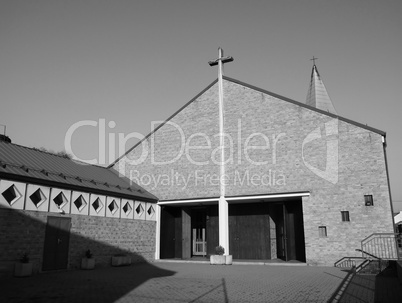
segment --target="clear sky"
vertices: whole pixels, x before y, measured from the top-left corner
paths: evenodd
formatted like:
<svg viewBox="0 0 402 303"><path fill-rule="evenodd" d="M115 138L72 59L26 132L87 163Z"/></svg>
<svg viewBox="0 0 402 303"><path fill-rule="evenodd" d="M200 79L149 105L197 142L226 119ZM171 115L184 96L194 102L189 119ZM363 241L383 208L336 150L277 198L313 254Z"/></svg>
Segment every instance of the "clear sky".
<svg viewBox="0 0 402 303"><path fill-rule="evenodd" d="M17 144L33 147L43 147L56 151L64 150L64 140L69 127L80 121L106 119L106 144L110 146L109 134L138 132L145 135L150 131L151 121L164 120L216 79L218 71L206 64L217 57L217 49L220 45L226 53L236 59L225 67L225 75L301 102L305 102L312 64L309 58L318 57L317 66L338 114L387 132L389 170L395 210L402 210L402 118L402 104L400 91L402 84L402 0L298 1L149 1L115 1L0 0L0 124L7 125L7 135ZM81 127L72 137L74 153L81 159L98 158L98 129L94 127ZM127 149L136 141L128 142Z"/></svg>

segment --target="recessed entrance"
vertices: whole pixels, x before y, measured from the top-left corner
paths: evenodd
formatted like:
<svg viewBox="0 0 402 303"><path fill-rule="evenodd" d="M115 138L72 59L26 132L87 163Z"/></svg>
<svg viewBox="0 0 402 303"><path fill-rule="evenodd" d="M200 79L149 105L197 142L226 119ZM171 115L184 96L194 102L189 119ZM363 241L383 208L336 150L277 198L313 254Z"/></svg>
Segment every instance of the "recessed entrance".
<svg viewBox="0 0 402 303"><path fill-rule="evenodd" d="M258 202L244 201L233 202L229 203L229 250L225 246L225 252L231 254L234 259L245 260L249 259L260 260L282 259L286 261L295 260L305 262L305 251L304 230L302 206L302 198L298 197L285 200L262 200ZM219 243L219 228L218 205L185 206L163 206L161 210L161 224L160 259L175 258L186 259L194 257L204 257L215 253L215 248Z"/></svg>
<svg viewBox="0 0 402 303"><path fill-rule="evenodd" d="M219 238L218 229L219 231L218 205L207 205L200 207L164 206L161 209L161 227L160 250L160 259L174 258L187 259L193 257L205 257L214 253L214 249L218 244Z"/></svg>
<svg viewBox="0 0 402 303"><path fill-rule="evenodd" d="M206 209L202 209L198 210L196 209L191 213L192 236L192 255L197 256L207 256L207 243L206 224L206 220L207 216L206 213Z"/></svg>

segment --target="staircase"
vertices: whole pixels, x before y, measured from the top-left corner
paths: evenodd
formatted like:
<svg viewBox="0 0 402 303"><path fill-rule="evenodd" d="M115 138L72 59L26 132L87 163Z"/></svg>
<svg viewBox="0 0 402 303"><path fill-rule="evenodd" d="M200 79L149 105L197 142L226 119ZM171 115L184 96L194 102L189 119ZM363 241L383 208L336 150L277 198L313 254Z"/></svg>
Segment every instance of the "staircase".
<svg viewBox="0 0 402 303"><path fill-rule="evenodd" d="M345 257L337 261L334 265L335 267L348 268L352 269L354 273L365 274L374 274L376 275L380 273L388 267L390 261L401 259L400 252L398 248L398 240L400 241L401 235L396 233L374 233L361 241L361 249L355 249L363 254L361 257Z"/></svg>

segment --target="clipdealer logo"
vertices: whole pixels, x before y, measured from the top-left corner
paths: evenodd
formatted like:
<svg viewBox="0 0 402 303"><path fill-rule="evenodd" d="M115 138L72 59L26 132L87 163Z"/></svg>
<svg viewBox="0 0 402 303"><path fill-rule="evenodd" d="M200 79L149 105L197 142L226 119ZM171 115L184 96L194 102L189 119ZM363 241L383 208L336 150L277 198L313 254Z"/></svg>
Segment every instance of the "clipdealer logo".
<svg viewBox="0 0 402 303"><path fill-rule="evenodd" d="M305 145L315 140L322 139L321 128L319 127L316 128L305 137L302 144L302 158L305 165L308 169L321 178L335 185L338 181L338 174L339 166L338 162L339 158L339 153L338 124L338 119L332 119L324 124L326 144L326 153L325 157L326 161L326 166L324 170L315 167L308 163L305 158Z"/></svg>

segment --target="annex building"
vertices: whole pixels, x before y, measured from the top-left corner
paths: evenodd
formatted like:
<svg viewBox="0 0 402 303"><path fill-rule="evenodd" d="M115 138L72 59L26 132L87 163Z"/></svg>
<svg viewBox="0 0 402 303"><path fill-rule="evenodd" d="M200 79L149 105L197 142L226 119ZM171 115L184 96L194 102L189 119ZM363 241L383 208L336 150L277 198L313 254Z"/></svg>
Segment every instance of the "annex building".
<svg viewBox="0 0 402 303"><path fill-rule="evenodd" d="M298 102L219 74L218 78L114 163L110 167L131 180L157 197L156 259L185 259L213 254L217 245L223 246L226 254L231 254L234 260L271 260L275 259L296 260L312 265L332 265L344 256L358 256L362 240L374 233L392 233L394 229L386 156L386 132L345 118L337 113L314 63L306 103Z"/></svg>
<svg viewBox="0 0 402 303"><path fill-rule="evenodd" d="M0 140L0 276L11 274L15 265L26 252L35 272L79 268L86 251L90 250L96 260L96 266L110 265L112 255L126 255L134 262L154 260L156 227L156 197L123 177L119 177L114 171L106 168L77 162L61 156L11 143L11 140Z"/></svg>

